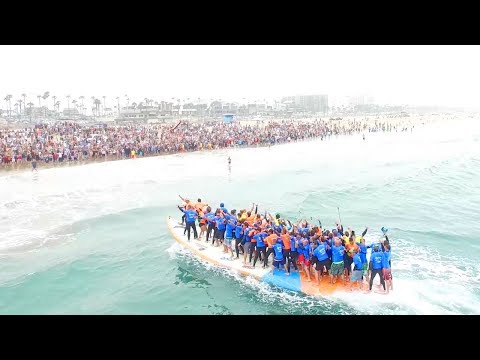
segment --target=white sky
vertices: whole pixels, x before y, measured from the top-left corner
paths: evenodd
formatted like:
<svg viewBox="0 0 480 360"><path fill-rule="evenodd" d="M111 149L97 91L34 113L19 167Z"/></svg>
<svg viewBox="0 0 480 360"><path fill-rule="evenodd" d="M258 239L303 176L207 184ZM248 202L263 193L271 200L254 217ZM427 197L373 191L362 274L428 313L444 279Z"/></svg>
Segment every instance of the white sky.
<svg viewBox="0 0 480 360"><path fill-rule="evenodd" d="M156 100L171 100L171 97L212 98L228 100L277 97L300 94L326 94L330 96L365 94L373 96L377 103L477 107L479 99L480 73L480 46L436 46L426 45L404 46L274 46L268 45L240 46L188 46L184 45L170 46L161 45L143 46L82 45L66 46L4 46L0 47L0 108L5 108L4 96L13 94L12 100L20 99L20 94L25 92L34 104L39 104L36 96L47 91L59 97L63 108L66 104L66 95L72 95L72 100L84 94L90 107L91 96L107 96L107 106L113 105L113 97L127 95L134 101L142 101L146 97ZM47 101L50 107L53 102L51 96Z"/></svg>

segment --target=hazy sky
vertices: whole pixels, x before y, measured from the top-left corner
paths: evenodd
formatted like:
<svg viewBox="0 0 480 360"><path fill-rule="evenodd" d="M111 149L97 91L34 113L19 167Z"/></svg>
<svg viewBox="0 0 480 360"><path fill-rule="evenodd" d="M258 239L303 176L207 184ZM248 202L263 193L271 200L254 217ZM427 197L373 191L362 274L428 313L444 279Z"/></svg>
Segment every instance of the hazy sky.
<svg viewBox="0 0 480 360"><path fill-rule="evenodd" d="M264 98L302 94L326 94L330 96L364 94L373 96L378 103L410 104L432 104L450 106L477 106L479 100L480 72L480 46L433 46L427 45L405 46L276 46L266 45L244 46L166 46L162 45L146 46L117 46L105 45L83 46L19 46L0 46L0 107L5 107L3 99L7 94L13 94L13 100L20 99L20 93L27 93L34 104L38 104L36 96L47 91L63 99L62 107L66 104L65 95L72 95L72 99L84 94L87 99L107 95L107 104L112 97L128 95L132 100L141 101L145 97L157 100L165 100L174 97L237 99L257 97Z"/></svg>

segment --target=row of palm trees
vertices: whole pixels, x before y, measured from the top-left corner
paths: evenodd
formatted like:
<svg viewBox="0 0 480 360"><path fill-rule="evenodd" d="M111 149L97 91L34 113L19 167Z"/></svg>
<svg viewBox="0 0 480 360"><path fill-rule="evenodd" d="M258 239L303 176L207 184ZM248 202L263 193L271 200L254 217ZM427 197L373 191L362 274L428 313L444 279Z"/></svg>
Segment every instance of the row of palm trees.
<svg viewBox="0 0 480 360"><path fill-rule="evenodd" d="M12 108L12 100L13 96L10 94L6 95L4 99L6 103L6 112L8 117L12 118L12 110L17 116L26 115L26 106L28 106L31 114L34 103L32 102L27 102L27 96L24 92L21 96L23 99L17 100L14 104L15 111ZM107 108L106 103L106 96L102 96L103 102L98 98L94 96L91 97L92 105L92 114L95 116L99 116L104 115ZM78 99L73 99L71 102L73 106L79 113L77 114L86 115L85 96L81 95ZM50 92L46 91L43 95L37 95L38 103L38 107L43 109L45 118L49 109L47 100L50 96ZM158 107L158 102L148 98L145 98L143 102L138 103L134 102L131 105L135 108L141 108L147 106L153 106L154 103ZM60 102L57 96L54 95L50 97L53 99L53 111L59 113L60 111ZM120 97L116 97L117 103L114 107L119 112L120 108ZM67 109L70 109L71 94L66 96L67 102ZM125 94L125 99L127 103L127 107L130 106L130 98ZM102 104L103 106L103 112L102 109ZM2 110L0 110L1 115Z"/></svg>
<svg viewBox="0 0 480 360"><path fill-rule="evenodd" d="M122 97L116 96L117 103L114 107L120 116L121 102L126 103L126 108L141 109L154 106L160 109L160 103L161 102L148 98L144 98L140 103L134 102L130 103L130 97L126 94ZM54 101L52 102L54 115L60 113L60 102L57 96L53 95L51 96L48 90L41 95L37 95L39 109L43 112L43 116L48 117L49 109L48 97ZM14 112L18 117L27 116L27 105L29 109L30 117L32 116L32 109L35 105L32 101L28 101L26 93L21 93L21 99L14 101ZM77 114L86 116L87 108L85 103L86 99L84 95L72 99L72 95L67 95L67 108L69 111L71 102ZM95 96L91 96L92 109L91 109L93 116L100 116L105 114L107 108L106 103L106 96L102 96L103 102ZM193 101L197 100L198 105L202 99L180 98L172 97L167 101L162 101L161 103L170 105L171 107L180 108L181 105L191 106ZM8 118L12 118L12 94L7 94L4 99L6 104ZM221 105L223 99L209 99L207 105L208 111ZM244 102L247 99L243 98Z"/></svg>
<svg viewBox="0 0 480 360"><path fill-rule="evenodd" d="M32 108L36 105L32 102L27 102L27 95L23 92L20 97L24 98L14 101L14 111L12 108L12 100L13 96L9 94L5 96L4 100L6 104L6 114L10 119L12 116L12 111L19 117L22 115L27 116L26 107L27 106L32 114ZM46 118L49 108L47 100L50 96L50 92L46 91L43 95L37 95L38 103L38 107L44 111L44 115ZM77 99L71 101L74 107L79 112L77 114L86 115L85 96L81 96ZM101 109L102 101L94 96L91 97L92 103L92 114L95 116L101 116ZM50 97L53 99L53 111L59 113L60 111L60 102L57 96L54 95ZM103 114L105 114L106 104L106 96L103 96ZM71 95L67 95L67 109L70 109L70 103ZM4 111L0 110L0 116Z"/></svg>

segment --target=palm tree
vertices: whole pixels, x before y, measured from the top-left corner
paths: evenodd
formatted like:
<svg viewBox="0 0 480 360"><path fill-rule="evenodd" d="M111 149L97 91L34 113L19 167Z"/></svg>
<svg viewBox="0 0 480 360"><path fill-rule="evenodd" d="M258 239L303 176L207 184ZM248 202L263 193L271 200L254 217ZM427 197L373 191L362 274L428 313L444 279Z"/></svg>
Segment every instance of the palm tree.
<svg viewBox="0 0 480 360"><path fill-rule="evenodd" d="M99 99L95 99L94 102L96 108L97 116L99 116L99 113L101 102Z"/></svg>
<svg viewBox="0 0 480 360"><path fill-rule="evenodd" d="M45 101L49 96L50 95L48 91L47 92L46 91L42 97ZM45 117L47 116L48 104L49 103L46 103L45 110Z"/></svg>
<svg viewBox="0 0 480 360"><path fill-rule="evenodd" d="M47 90L47 93L46 91L42 97L45 101L50 95L50 94ZM47 107L48 109L48 105L46 105Z"/></svg>
<svg viewBox="0 0 480 360"><path fill-rule="evenodd" d="M54 105L53 109L55 112L55 105L57 97L56 96L52 96L53 100L53 105Z"/></svg>
<svg viewBox="0 0 480 360"><path fill-rule="evenodd" d="M8 115L9 117L12 116L12 97L14 96L10 95L8 95L5 97L5 101L8 101L7 108L9 115Z"/></svg>
<svg viewBox="0 0 480 360"><path fill-rule="evenodd" d="M68 104L67 109L69 109L69 105L71 96L69 95L65 96L67 97Z"/></svg>
<svg viewBox="0 0 480 360"><path fill-rule="evenodd" d="M92 113L94 117L95 115L95 107L96 109L95 102L96 98L93 96L91 96L92 104L93 102L94 107L92 107Z"/></svg>
<svg viewBox="0 0 480 360"><path fill-rule="evenodd" d="M9 94L8 96L7 94L7 100L9 103L9 117L11 117L11 99L13 96Z"/></svg>
<svg viewBox="0 0 480 360"><path fill-rule="evenodd" d="M103 96L103 114L105 117L105 106L106 108L105 103L106 96Z"/></svg>
<svg viewBox="0 0 480 360"><path fill-rule="evenodd" d="M81 110L83 111L84 109L84 98L85 98L84 96L80 96L79 98L81 101ZM83 112L82 113L83 116Z"/></svg>
<svg viewBox="0 0 480 360"><path fill-rule="evenodd" d="M39 107L41 107L41 98L42 96L41 95L37 95L37 97L39 101Z"/></svg>
<svg viewBox="0 0 480 360"><path fill-rule="evenodd" d="M60 101L57 101L55 104L56 107L58 112L59 112Z"/></svg>
<svg viewBox="0 0 480 360"><path fill-rule="evenodd" d="M78 101L74 99L72 102L72 104L73 104L75 108L77 108L76 104L77 102Z"/></svg>
<svg viewBox="0 0 480 360"><path fill-rule="evenodd" d="M31 102L30 101L27 105L29 106L30 110L30 123L32 120L32 108L34 104Z"/></svg>
<svg viewBox="0 0 480 360"><path fill-rule="evenodd" d="M23 98L24 110L24 114L26 109L25 107L27 103L26 102L26 95L27 94L23 93L21 95Z"/></svg>
<svg viewBox="0 0 480 360"><path fill-rule="evenodd" d="M116 97L117 101L118 114L120 117L120 102L119 101L120 97L116 96L118 97Z"/></svg>
<svg viewBox="0 0 480 360"><path fill-rule="evenodd" d="M20 118L22 107L22 102L23 102L21 99L16 101L19 103L19 112L18 114Z"/></svg>

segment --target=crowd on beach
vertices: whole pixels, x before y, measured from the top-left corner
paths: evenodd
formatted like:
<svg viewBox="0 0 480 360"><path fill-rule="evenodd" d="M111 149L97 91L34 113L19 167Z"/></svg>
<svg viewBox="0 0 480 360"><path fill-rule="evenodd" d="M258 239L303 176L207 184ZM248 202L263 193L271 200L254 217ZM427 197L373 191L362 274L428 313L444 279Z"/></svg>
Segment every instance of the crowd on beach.
<svg viewBox="0 0 480 360"><path fill-rule="evenodd" d="M382 238L366 246L364 237L368 231L368 227L359 235L351 228L345 229L341 223L331 230L323 228L320 219L317 225L302 218L292 222L288 219L283 219L279 213L274 216L267 212L260 214L257 205L253 204L250 210L243 209L238 211L234 209L229 211L222 202L215 210L200 199L195 202L182 198L184 203L178 207L183 214L181 224L185 223L184 234L190 242L192 230L194 239L205 242L218 247L223 246L223 252L230 255L230 261L243 261L243 266L255 268L259 259L263 269L267 267L271 254L273 268L283 271L289 276L292 271L302 271L307 281L312 282L312 276L320 287L322 277L327 276L332 284L340 280L343 284L350 283L350 289L354 289L355 284L361 291L364 287L367 292L372 290L374 279L378 274L383 293L388 294L393 288L391 269L391 248L387 234L388 229L382 228ZM367 261L367 251L371 247L371 255ZM197 222L200 227L199 235L196 226ZM243 253L243 260L239 257Z"/></svg>
<svg viewBox="0 0 480 360"><path fill-rule="evenodd" d="M38 124L32 127L18 129L0 128L0 164L19 164L32 161L51 162L57 163L84 160L133 158L138 157L191 151L217 149L235 146L262 146L314 138L324 138L334 135L387 131L406 131L404 126L379 121L365 122L352 120L336 121L318 119L310 121L292 120L268 121L254 124L214 122L205 123L182 121L176 124L144 124L121 126L82 125L74 122L60 122L53 124Z"/></svg>

